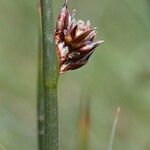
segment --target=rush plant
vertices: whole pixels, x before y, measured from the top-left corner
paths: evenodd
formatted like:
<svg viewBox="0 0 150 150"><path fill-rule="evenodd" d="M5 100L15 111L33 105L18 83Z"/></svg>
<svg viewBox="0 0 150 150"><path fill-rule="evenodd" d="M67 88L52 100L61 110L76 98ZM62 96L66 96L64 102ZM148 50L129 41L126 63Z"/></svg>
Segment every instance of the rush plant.
<svg viewBox="0 0 150 150"><path fill-rule="evenodd" d="M60 74L67 72L65 71L77 69L86 64L97 46L104 41L94 41L96 34L96 28L91 27L90 21L85 22L81 20L76 21L74 17L76 11L69 12L67 8L68 0L65 0L64 4L61 10L55 27L54 28L53 13L52 4L53 0L42 0L40 5L41 9L42 31L42 48L43 54L41 54L43 57L43 83L44 99L39 100L38 108L39 128L37 129L44 129L41 136L41 131L39 131L39 150L58 150L58 113L57 90L57 85L59 73ZM43 116L42 124L41 121L41 111ZM40 104L43 108L41 109ZM42 104L43 101L43 106Z"/></svg>

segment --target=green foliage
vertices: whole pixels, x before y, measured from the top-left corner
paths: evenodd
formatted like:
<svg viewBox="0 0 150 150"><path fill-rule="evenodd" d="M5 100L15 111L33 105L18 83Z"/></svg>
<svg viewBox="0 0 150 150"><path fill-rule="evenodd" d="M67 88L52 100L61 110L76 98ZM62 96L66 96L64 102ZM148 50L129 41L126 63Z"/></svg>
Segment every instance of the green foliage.
<svg viewBox="0 0 150 150"><path fill-rule="evenodd" d="M90 96L91 104L91 125L90 150L103 150L107 149L116 107L119 105L121 108L114 144L114 150L150 150L150 145L149 141L150 137L150 120L150 91L150 63L149 59L150 53L149 49L150 45L150 0L118 0L114 1L110 0L95 0L91 1L87 0L70 0L69 5L73 8L77 9L77 17L85 20L90 19L92 25L98 27L98 38L104 39L105 43L96 50L89 63L84 67L78 70L70 72L60 77L58 90L59 98L59 106L60 150L77 150L78 145L77 134L77 126L81 95L85 93ZM37 62L38 55L37 32L37 18L36 1L32 0L16 0L10 1L0 0L0 34L0 100L0 142L8 150L37 150L36 127L36 110ZM55 13L55 17L57 17L59 9L64 1L58 0L54 3Z"/></svg>

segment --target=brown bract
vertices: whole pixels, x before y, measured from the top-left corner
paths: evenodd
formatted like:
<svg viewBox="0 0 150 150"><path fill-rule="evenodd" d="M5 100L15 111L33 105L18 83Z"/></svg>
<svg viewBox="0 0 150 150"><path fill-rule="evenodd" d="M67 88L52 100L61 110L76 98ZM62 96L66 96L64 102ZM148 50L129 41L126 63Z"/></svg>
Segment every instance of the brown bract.
<svg viewBox="0 0 150 150"><path fill-rule="evenodd" d="M74 10L70 13L67 9L67 0L65 0L64 6L63 6L59 15L58 20L56 25L55 34L55 41L57 49L57 53L59 61L60 69L60 74L61 74L69 70L73 70L79 68L87 63L91 55L96 47L104 41L98 41L94 42L94 39L96 35L96 29L91 27L90 22L90 21L85 22L81 20L76 21L74 17L75 13L75 10Z"/></svg>

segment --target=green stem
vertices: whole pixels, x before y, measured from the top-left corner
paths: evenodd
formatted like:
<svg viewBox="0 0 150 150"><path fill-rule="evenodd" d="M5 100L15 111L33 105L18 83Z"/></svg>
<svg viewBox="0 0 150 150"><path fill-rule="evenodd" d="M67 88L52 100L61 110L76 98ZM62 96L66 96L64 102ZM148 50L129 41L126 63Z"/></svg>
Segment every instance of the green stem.
<svg viewBox="0 0 150 150"><path fill-rule="evenodd" d="M38 111L37 113L38 117L38 149L41 150L45 150L45 139L44 141L45 135L44 137L45 129L45 125L44 118L45 114L44 105L44 97L43 80L43 58L42 45L42 41L41 37L42 39L41 28L41 17L40 2L38 4L38 51L39 49L38 54L38 101L37 105Z"/></svg>
<svg viewBox="0 0 150 150"><path fill-rule="evenodd" d="M58 112L57 95L57 91L58 71L58 64L55 46L53 33L54 33L53 19L52 0L41 0L42 23L42 29L43 49L43 78L44 92L45 120L45 150L58 150Z"/></svg>
<svg viewBox="0 0 150 150"><path fill-rule="evenodd" d="M39 49L38 54L38 98L37 107L38 113L37 111L38 119L38 129L37 127L38 131L38 150L45 150L45 139L44 141L45 135L45 125L44 118L45 114L44 105L44 96L43 79L43 60L42 43L42 38L41 21L41 12L40 1L38 0L37 11L38 9L38 51Z"/></svg>
<svg viewBox="0 0 150 150"><path fill-rule="evenodd" d="M39 150L45 150L45 145L44 140L45 142L44 137L45 139L44 135L45 131L44 118L44 95L43 90L44 92L43 87L43 82L42 78L43 80L42 69L42 59L41 48L39 51L39 66L38 81L38 142Z"/></svg>

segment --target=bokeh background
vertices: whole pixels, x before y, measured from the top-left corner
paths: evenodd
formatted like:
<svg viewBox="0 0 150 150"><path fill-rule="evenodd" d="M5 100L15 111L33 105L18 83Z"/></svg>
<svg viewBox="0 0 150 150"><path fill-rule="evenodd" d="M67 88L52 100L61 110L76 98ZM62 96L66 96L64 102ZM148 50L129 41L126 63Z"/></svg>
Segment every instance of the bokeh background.
<svg viewBox="0 0 150 150"><path fill-rule="evenodd" d="M77 18L91 21L93 26L97 26L98 34L97 39L104 39L105 43L96 50L89 62L86 66L78 70L69 72L59 78L58 94L59 96L59 112L60 150L75 150L79 149L79 124L82 101L90 100L90 131L89 150L107 150L111 132L114 116L117 106L121 107L113 148L115 150L150 150L150 0L69 0L70 9L76 8L77 12ZM38 46L38 38L37 25L38 21L37 10L37 0L1 0L0 3L0 150L37 150L36 116L37 94ZM64 0L54 0L55 20Z"/></svg>

